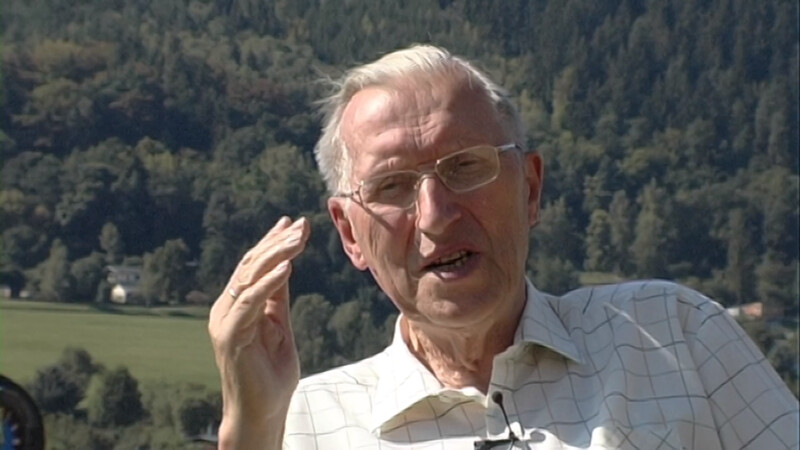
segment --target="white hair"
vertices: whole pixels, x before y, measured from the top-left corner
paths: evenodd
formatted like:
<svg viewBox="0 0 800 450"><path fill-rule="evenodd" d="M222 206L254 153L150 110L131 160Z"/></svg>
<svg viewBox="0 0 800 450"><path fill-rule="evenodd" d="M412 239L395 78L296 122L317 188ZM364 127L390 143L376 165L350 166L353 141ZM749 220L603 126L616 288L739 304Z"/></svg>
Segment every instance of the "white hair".
<svg viewBox="0 0 800 450"><path fill-rule="evenodd" d="M346 191L352 167L351 156L341 136L341 123L344 110L353 96L363 88L386 85L393 81L415 75L424 74L431 75L455 71L464 73L484 91L488 98L517 140L521 143L525 132L519 113L512 103L507 91L492 81L483 73L466 60L450 54L447 50L429 45L414 45L410 47L390 53L371 63L356 67L346 72L340 80L332 82L335 93L320 102L323 113L323 130L315 148L315 155L318 166L328 189L332 195Z"/></svg>

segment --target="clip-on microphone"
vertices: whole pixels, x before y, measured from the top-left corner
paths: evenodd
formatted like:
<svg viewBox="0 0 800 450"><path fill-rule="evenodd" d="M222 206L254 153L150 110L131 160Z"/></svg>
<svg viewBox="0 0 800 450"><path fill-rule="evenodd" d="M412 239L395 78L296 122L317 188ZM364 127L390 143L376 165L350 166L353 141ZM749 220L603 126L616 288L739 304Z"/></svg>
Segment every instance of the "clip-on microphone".
<svg viewBox="0 0 800 450"><path fill-rule="evenodd" d="M503 396L501 392L495 391L491 397L492 401L499 406L503 415L506 424L508 428L508 437L504 439L496 439L482 440L474 442L474 450L489 450L505 444L508 444L507 450L513 448L515 442L519 442L519 438L517 438L512 429L503 403Z"/></svg>

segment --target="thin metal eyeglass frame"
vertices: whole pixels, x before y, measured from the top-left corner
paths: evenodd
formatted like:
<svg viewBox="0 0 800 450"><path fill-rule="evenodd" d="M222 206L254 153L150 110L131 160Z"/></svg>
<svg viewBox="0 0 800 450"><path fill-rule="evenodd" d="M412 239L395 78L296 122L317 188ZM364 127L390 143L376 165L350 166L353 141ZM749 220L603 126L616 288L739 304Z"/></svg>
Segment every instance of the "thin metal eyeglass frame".
<svg viewBox="0 0 800 450"><path fill-rule="evenodd" d="M454 190L447 185L436 170L440 162L459 154L480 146L475 146L463 149L445 156L436 160L431 169L422 171L416 170L405 170L379 175L379 177L384 177L392 175L393 173L412 172L416 172L418 176L415 186L413 201L406 206L396 206L397 208L406 210L412 207L417 203L418 191L422 181L427 176L436 176L443 185L453 192L458 193L463 193L472 191L492 182L499 176L499 167L497 174L487 181L464 190ZM348 198L353 199L357 196L360 204L365 206L368 204L362 200L361 190L365 183L370 179L358 181L358 186L355 190L345 193L334 195L336 197ZM522 148L516 143L509 143L498 146L492 146L496 151L496 155L499 159L500 154L510 150L516 149L522 151Z"/></svg>

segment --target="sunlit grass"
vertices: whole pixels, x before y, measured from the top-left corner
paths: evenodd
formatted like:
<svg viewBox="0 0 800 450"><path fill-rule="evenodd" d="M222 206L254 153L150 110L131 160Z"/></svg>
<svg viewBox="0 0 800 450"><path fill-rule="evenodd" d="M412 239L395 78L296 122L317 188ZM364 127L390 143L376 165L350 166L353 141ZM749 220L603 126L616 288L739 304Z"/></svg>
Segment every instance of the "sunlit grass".
<svg viewBox="0 0 800 450"><path fill-rule="evenodd" d="M79 305L22 301L0 300L0 373L22 383L30 382L39 368L55 362L65 347L80 347L86 349L96 361L108 367L125 365L140 382L186 382L199 383L215 389L220 386L206 329L207 308L198 307L170 308L118 307L98 309L88 305Z"/></svg>
<svg viewBox="0 0 800 450"><path fill-rule="evenodd" d="M581 272L579 275L579 281L582 286L609 284L617 283L625 280L625 279L613 273L607 272Z"/></svg>

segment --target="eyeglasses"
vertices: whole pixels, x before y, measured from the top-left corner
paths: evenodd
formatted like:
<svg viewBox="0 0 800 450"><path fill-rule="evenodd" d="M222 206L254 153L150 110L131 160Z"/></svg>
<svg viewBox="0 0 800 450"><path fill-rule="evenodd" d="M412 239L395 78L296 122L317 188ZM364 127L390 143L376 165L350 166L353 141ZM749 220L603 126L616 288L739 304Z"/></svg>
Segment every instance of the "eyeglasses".
<svg viewBox="0 0 800 450"><path fill-rule="evenodd" d="M422 171L411 170L397 171L376 176L359 182L358 188L352 192L341 194L342 197L358 197L369 209L378 210L387 208L408 209L416 203L418 190L424 177L436 175L446 187L455 193L462 193L474 190L490 183L498 177L500 170L499 154L506 151L520 148L516 143L499 146L483 145L468 148L448 155L436 161L432 170Z"/></svg>

